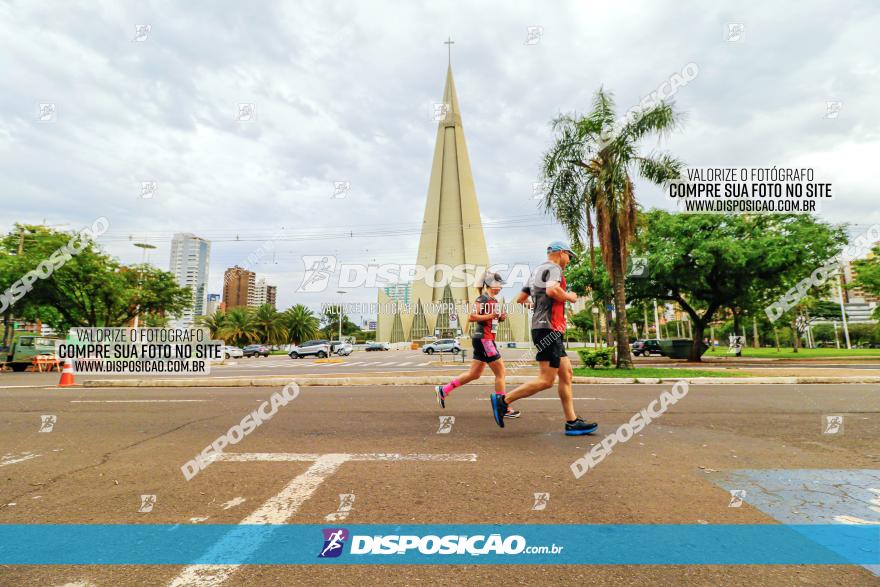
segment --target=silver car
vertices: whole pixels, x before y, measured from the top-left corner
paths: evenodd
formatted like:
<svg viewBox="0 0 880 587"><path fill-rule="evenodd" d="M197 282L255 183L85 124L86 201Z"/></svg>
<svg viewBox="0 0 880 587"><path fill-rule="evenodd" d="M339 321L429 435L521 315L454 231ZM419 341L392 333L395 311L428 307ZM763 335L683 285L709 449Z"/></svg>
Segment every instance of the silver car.
<svg viewBox="0 0 880 587"><path fill-rule="evenodd" d="M422 349L423 353L429 354L433 354L436 352L449 352L456 354L460 352L461 348L457 340L453 339L442 339L426 344Z"/></svg>
<svg viewBox="0 0 880 587"><path fill-rule="evenodd" d="M235 346L227 345L222 348L222 354L225 359L236 358L243 358L243 350Z"/></svg>
<svg viewBox="0 0 880 587"><path fill-rule="evenodd" d="M295 346L288 354L291 359L297 359L309 356L314 356L318 358L326 358L330 353L332 348L328 340L313 340L311 341L307 341L298 346Z"/></svg>

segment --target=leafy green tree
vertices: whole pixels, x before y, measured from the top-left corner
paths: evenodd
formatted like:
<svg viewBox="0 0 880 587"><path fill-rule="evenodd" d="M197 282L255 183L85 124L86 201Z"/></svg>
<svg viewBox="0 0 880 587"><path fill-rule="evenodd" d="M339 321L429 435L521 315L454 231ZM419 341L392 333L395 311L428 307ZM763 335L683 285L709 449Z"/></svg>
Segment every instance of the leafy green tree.
<svg viewBox="0 0 880 587"><path fill-rule="evenodd" d="M249 308L237 307L226 312L225 321L223 325L218 332L219 338L227 341L237 346L243 346L257 342L259 338L257 326L253 318L253 315Z"/></svg>
<svg viewBox="0 0 880 587"><path fill-rule="evenodd" d="M299 344L316 336L318 331L319 323L318 319L309 308L301 304L298 304L285 311L282 315L282 321L287 333L287 341L295 344Z"/></svg>
<svg viewBox="0 0 880 587"><path fill-rule="evenodd" d="M17 225L11 233L0 239L0 291L4 291L33 270L43 267L42 273L51 273L45 278L35 280L28 291L6 310L4 318L7 323L12 314L42 320L59 332L65 332L72 327L125 326L138 314L177 315L192 305L190 290L179 286L172 274L147 265L127 267L101 251L94 241L71 240L74 234L57 231L46 227ZM72 242L83 249L64 259L62 248ZM45 271L49 263L52 271Z"/></svg>
<svg viewBox="0 0 880 587"><path fill-rule="evenodd" d="M594 258L594 238L598 238L602 259L610 277L617 316L615 326L618 368L633 368L627 329L625 281L629 245L635 236L637 213L633 176L640 176L652 183L661 184L679 177L682 163L668 154L642 155L640 145L644 139L664 135L675 127L679 118L670 105L662 102L656 106L640 110L617 126L613 96L601 89L595 95L592 111L585 115L564 115L554 120L553 127L557 134L551 147L544 157L542 173L546 188L543 205L563 226L576 245L580 245L587 236L591 262Z"/></svg>
<svg viewBox="0 0 880 587"><path fill-rule="evenodd" d="M264 304L253 310L252 317L257 337L260 342L273 345L285 343L287 338L287 330L284 325L281 315L271 304Z"/></svg>
<svg viewBox="0 0 880 587"><path fill-rule="evenodd" d="M675 301L690 317L693 327L693 345L688 360L700 361L700 344L706 328L721 308L748 302L748 307L763 307L775 301L791 287L839 252L845 241L845 232L807 215L765 215L673 214L657 209L645 214L646 223L640 226L635 248L638 254L648 258L647 277L626 282L630 299Z"/></svg>
<svg viewBox="0 0 880 587"><path fill-rule="evenodd" d="M858 260L853 262L852 266L857 276L851 286L859 287L876 296L880 296L880 243L872 249L872 255L865 259ZM874 318L880 320L880 304L875 309L873 313Z"/></svg>
<svg viewBox="0 0 880 587"><path fill-rule="evenodd" d="M592 316L592 307L598 308L599 312L605 312L605 324L609 325L605 333L608 346L612 346L614 340L611 328L612 320L612 313L608 308L613 298L613 290L609 274L604 265L598 264L581 254L576 261L572 261L566 269L565 274L568 289L583 297L588 297L591 301L590 312ZM601 334L601 324L597 324L595 331L597 337L596 344Z"/></svg>
<svg viewBox="0 0 880 587"><path fill-rule="evenodd" d="M210 315L202 316L198 316L194 319L194 323L198 326L208 328L212 339L216 339L225 326L227 318L226 316L226 312L218 310Z"/></svg>
<svg viewBox="0 0 880 587"><path fill-rule="evenodd" d="M323 325L321 329L328 339L334 339L338 337L339 333L339 308L336 306L329 306L325 308L321 320ZM350 320L347 315L343 315L342 322L342 333L347 336L355 333L359 331L358 326Z"/></svg>

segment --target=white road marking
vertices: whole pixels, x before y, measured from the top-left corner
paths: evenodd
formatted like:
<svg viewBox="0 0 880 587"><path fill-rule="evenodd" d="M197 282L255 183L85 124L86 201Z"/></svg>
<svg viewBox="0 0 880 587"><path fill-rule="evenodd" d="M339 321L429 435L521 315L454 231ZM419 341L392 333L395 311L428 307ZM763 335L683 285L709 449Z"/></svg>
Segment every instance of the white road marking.
<svg viewBox="0 0 880 587"><path fill-rule="evenodd" d="M278 494L270 499L243 520L240 524L284 524L314 492L327 477L333 474L346 459L347 455L331 454L321 456L303 473L296 477ZM240 565L189 565L170 583L170 587L203 587L220 585L235 572ZM256 540L236 540L236 532L232 531L211 548L206 556L246 556L254 552L261 544Z"/></svg>
<svg viewBox="0 0 880 587"><path fill-rule="evenodd" d="M1 467L18 463L42 456L31 451L27 451L19 454L7 454L0 457L0 467Z"/></svg>
<svg viewBox="0 0 880 587"><path fill-rule="evenodd" d="M305 472L297 476L276 495L268 500L238 524L251 525L256 524L277 525L286 523L327 478L333 475L343 463L350 461L430 461L437 462L460 461L475 462L477 454L416 454L382 453L353 454L341 453L319 454L309 453L221 453L215 460L233 462L262 461L281 462L304 461L313 463ZM170 583L169 587L210 587L220 585L242 565L233 564L219 565L189 565ZM232 530L206 553L207 558L237 557L250 555L260 547L262 543L245 530L241 540L237 538L237 530Z"/></svg>
<svg viewBox="0 0 880 587"><path fill-rule="evenodd" d="M204 402L210 400L202 399L145 399L141 400L70 400L70 403L174 403L197 402Z"/></svg>
<svg viewBox="0 0 880 587"><path fill-rule="evenodd" d="M412 364L412 362L409 361L405 362L399 363L399 366L406 366Z"/></svg>
<svg viewBox="0 0 880 587"><path fill-rule="evenodd" d="M408 461L473 462L477 461L477 455L473 453L429 454L374 453L351 454L339 453L344 456L346 461ZM313 453L221 453L215 457L215 461L236 462L315 462L328 455Z"/></svg>

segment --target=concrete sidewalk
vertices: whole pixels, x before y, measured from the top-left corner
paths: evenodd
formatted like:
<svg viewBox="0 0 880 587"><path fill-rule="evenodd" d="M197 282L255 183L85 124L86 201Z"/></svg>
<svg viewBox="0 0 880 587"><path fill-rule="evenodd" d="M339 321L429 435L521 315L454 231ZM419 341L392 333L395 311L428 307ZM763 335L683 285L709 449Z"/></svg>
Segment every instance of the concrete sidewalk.
<svg viewBox="0 0 880 587"><path fill-rule="evenodd" d="M448 382L449 377L445 375L421 375L406 377L367 377L363 376L321 377L296 377L274 376L233 378L224 379L212 378L190 379L121 379L87 380L82 383L83 387L97 388L114 387L262 387L281 386L294 382L302 386L393 386L436 385ZM744 377L726 378L718 377L610 378L576 377L573 382L579 384L656 384L679 381L686 381L693 384L869 384L880 383L880 376L845 376L773 377ZM510 376L506 378L507 384L520 384L533 379L527 376ZM483 376L477 384L491 384L494 378Z"/></svg>

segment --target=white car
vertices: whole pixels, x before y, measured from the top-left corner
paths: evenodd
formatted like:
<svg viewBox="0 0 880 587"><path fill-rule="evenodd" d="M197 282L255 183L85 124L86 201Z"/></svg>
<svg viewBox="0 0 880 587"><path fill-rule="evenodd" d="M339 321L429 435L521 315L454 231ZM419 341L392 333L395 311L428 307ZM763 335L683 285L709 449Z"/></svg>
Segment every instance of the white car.
<svg viewBox="0 0 880 587"><path fill-rule="evenodd" d="M241 348L227 345L222 347L223 352L223 356L225 359L236 358L243 358L243 351Z"/></svg>
<svg viewBox="0 0 880 587"><path fill-rule="evenodd" d="M353 350L353 348L351 344L347 342L343 342L336 345L334 352L339 356L347 356L351 354Z"/></svg>
<svg viewBox="0 0 880 587"><path fill-rule="evenodd" d="M331 354L331 345L329 341L325 340L313 340L304 342L300 346L295 346L289 351L288 356L292 359L298 359L309 356L313 356L322 359Z"/></svg>

